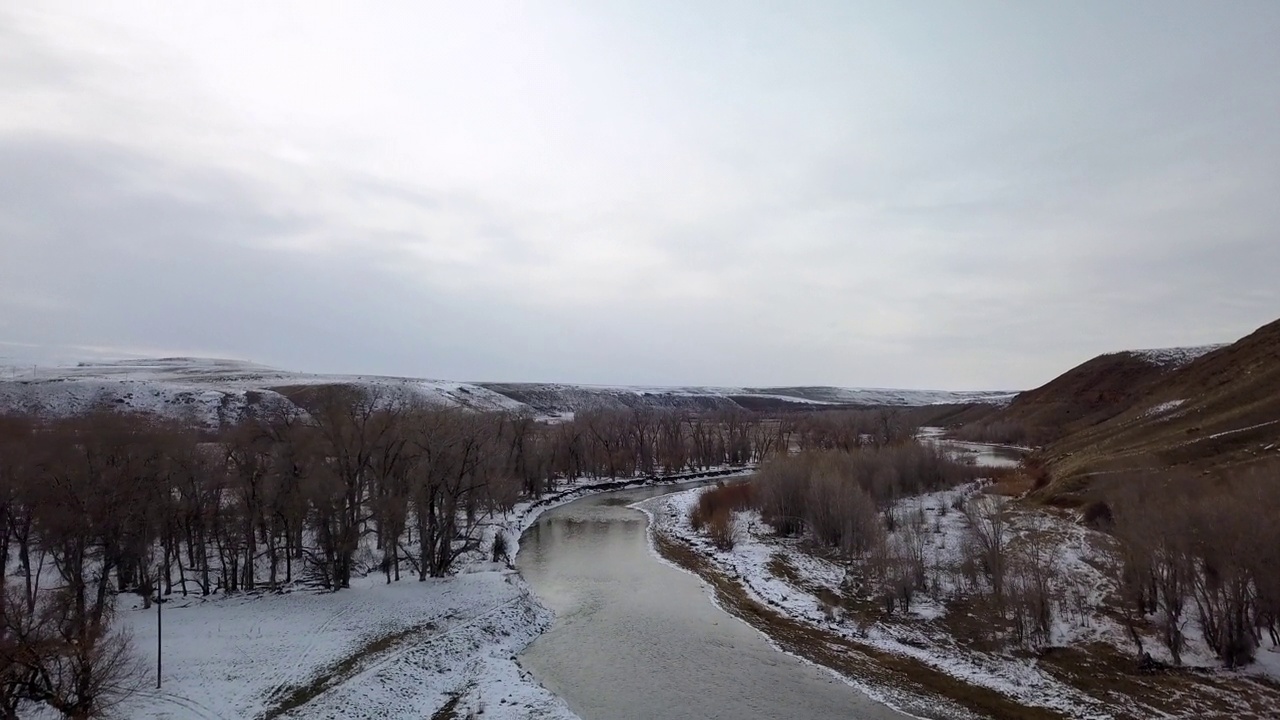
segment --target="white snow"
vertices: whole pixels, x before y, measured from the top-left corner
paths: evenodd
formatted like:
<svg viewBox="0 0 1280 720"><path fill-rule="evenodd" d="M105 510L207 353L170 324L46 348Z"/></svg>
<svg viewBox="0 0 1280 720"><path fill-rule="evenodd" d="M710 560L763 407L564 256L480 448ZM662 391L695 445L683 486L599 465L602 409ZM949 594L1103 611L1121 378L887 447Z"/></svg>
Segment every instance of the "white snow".
<svg viewBox="0 0 1280 720"><path fill-rule="evenodd" d="M378 574L352 580L352 588L330 593L299 590L282 594L246 594L170 600L163 609L164 679L163 690L148 689L129 700L120 713L130 718L254 718L281 700L294 687L305 686L379 639L404 636L344 669L319 696L282 717L299 718L427 717L455 694L462 696L456 711L462 718L475 711L492 718L576 718L560 700L539 685L514 661L517 654L552 622L552 614L538 603L521 577L512 569L490 563L479 553L466 559L458 576L417 582L411 575L389 584ZM494 532L507 533L514 558L519 536L545 510L591 491L572 487L552 501L519 504L510 514L488 525L481 546L486 548ZM156 611L133 608L120 611L120 624L130 631L146 666L155 670Z"/></svg>
<svg viewBox="0 0 1280 720"><path fill-rule="evenodd" d="M1165 415L1176 409L1185 403L1186 399L1176 399L1163 402L1153 406L1143 413L1143 417L1152 417Z"/></svg>
<svg viewBox="0 0 1280 720"><path fill-rule="evenodd" d="M467 718L473 712L488 718L574 720L571 710L517 665L517 654L552 622L552 614L538 603L521 576L511 568L489 562L481 550L462 559L459 575L419 582L409 574L388 585L379 573L352 580L352 588L330 593L299 589L290 592L174 597L163 608L163 688L157 692L152 685L119 708L121 717L167 719L252 718L277 705L294 688L309 685L318 678L334 675L318 695L283 718L371 718L428 717L454 695L460 696L456 715ZM544 511L600 491L600 484L586 479L564 485L558 493L537 501L521 502L506 516L494 518L485 526L479 548L487 550L495 533L506 534L511 558L518 552L519 537ZM156 654L156 609L142 610L134 596L119 597L119 622L130 634L149 673L154 673ZM364 656L335 675L338 664L358 654ZM399 638L386 646L368 650L372 641ZM640 486L649 480L625 481L626 486Z"/></svg>
<svg viewBox="0 0 1280 720"><path fill-rule="evenodd" d="M329 384L353 384L376 388L441 406L528 413L553 421L572 418L576 411L600 407L631 407L639 404L687 406L736 406L731 396L747 396L814 405L853 404L912 406L942 403L1006 402L1013 393L808 387L786 388L681 387L458 382L415 378L290 372L238 360L179 357L163 358L111 358L79 348L81 360L24 346L0 345L0 412L8 410L58 416L81 413L101 405L215 426L242 418L250 404L286 407L290 404L277 390L286 387Z"/></svg>
<svg viewBox="0 0 1280 720"><path fill-rule="evenodd" d="M780 555L809 586L821 586L837 592L844 577L844 568L801 551L796 542L777 539L755 513L739 513L739 540L731 552L718 551L688 524L688 510L703 490L698 489L650 500L645 503L659 530L692 543L722 571L739 579L753 597L785 612L789 616L878 649L912 657L964 681L996 690L1024 703L1058 709L1075 716L1108 716L1096 701L1068 687L1037 668L1035 662L1001 654L982 653L958 645L930 622L947 612L942 604L922 596L913 601L911 615L920 622L860 624L852 618L832 620L819 598L772 574L768 569L769 559ZM933 566L958 564L966 523L963 514L950 508L952 501L976 490L973 485L908 499L901 511L924 510L928 519L929 542L926 561ZM1099 602L1106 591L1105 579L1089 565L1069 560L1092 552L1081 540L1083 530L1068 522L1047 520L1062 537L1059 548L1065 564L1086 575L1081 584L1091 588L1089 600ZM1062 617L1055 629L1055 640L1062 642L1105 634L1105 630L1082 618Z"/></svg>
<svg viewBox="0 0 1280 720"><path fill-rule="evenodd" d="M511 390L545 411L556 410L568 412L575 410L609 405L617 399L632 401L638 396L675 399L706 398L726 400L735 396L744 396L817 406L832 405L863 405L916 406L958 403L1006 403L1017 394L1011 391L960 391L812 386L755 388L727 386L648 386L535 383L485 383L488 387Z"/></svg>
<svg viewBox="0 0 1280 720"><path fill-rule="evenodd" d="M1208 353L1226 346L1225 344L1211 344L1211 345L1179 347L1132 350L1127 352L1162 367L1178 367L1186 364Z"/></svg>
<svg viewBox="0 0 1280 720"><path fill-rule="evenodd" d="M1280 423L1280 419L1269 421L1245 427L1220 432L1212 434L1200 439L1203 440L1218 438L1229 435L1236 434Z"/></svg>
<svg viewBox="0 0 1280 720"><path fill-rule="evenodd" d="M288 407L292 404L278 392L279 388L304 385L358 384L417 399L434 405L487 410L530 411L527 406L477 384L424 379L352 375L330 375L287 372L241 361L192 358L98 360L58 366L20 365L0 366L0 408L60 417L84 412L102 404L123 410L153 414L180 420L190 420L211 426L240 419L251 402L269 406Z"/></svg>
<svg viewBox="0 0 1280 720"><path fill-rule="evenodd" d="M163 612L164 668L162 690L144 690L119 709L122 716L137 718L255 718L295 688L305 686L377 639L408 632L403 640L364 659L335 679L333 687L283 717L315 718L425 717L435 711L454 693L465 693L463 707L486 703L486 716L505 718L573 717L563 704L525 675L511 658L550 623L550 614L533 600L524 584L511 571L489 570L419 583L411 579L387 585L375 575L353 582L353 588L334 593L296 592L278 595L220 597L210 601L168 602ZM149 669L155 670L156 610L121 611L121 624L130 630Z"/></svg>

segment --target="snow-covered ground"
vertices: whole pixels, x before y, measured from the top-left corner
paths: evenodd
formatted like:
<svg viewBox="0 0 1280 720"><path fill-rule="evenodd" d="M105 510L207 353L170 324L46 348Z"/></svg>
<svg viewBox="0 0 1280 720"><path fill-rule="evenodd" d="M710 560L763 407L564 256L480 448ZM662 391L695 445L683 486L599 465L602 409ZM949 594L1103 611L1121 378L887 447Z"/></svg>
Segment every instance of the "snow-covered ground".
<svg viewBox="0 0 1280 720"><path fill-rule="evenodd" d="M1147 349L1127 351L1131 354L1137 356L1162 367L1178 367L1186 364L1208 353L1226 346L1225 344L1212 344L1210 345Z"/></svg>
<svg viewBox="0 0 1280 720"><path fill-rule="evenodd" d="M1175 410L1185 403L1185 399L1176 399L1159 403L1153 406L1143 413L1142 417L1153 417L1166 416L1161 419L1170 419L1169 413Z"/></svg>
<svg viewBox="0 0 1280 720"><path fill-rule="evenodd" d="M1109 718L1125 712L1117 705L1103 702L1057 679L1039 665L1033 654L1005 651L982 651L956 640L941 621L950 610L946 601L960 590L957 568L963 560L962 546L969 531L966 516L952 506L980 489L975 483L951 490L906 498L894 510L902 517L923 513L926 544L924 553L926 566L937 570L939 588L914 596L909 613L875 621L833 609L829 599L840 592L846 577L845 567L809 553L800 541L777 538L755 511L738 513L736 543L731 551L721 551L689 524L689 511L705 488L646 500L641 506L653 520L653 530L687 542L722 572L740 581L751 596L799 620L879 650L910 657L973 685L989 688L1027 705L1051 708L1073 718ZM1073 518L1040 511L1014 511L1009 523L1014 547L1023 537L1040 536L1052 550L1057 587L1054 620L1047 646L1070 646L1102 641L1131 654L1133 647L1123 626L1101 610L1116 589L1108 571L1113 546L1107 536L1079 525ZM1280 680L1280 651L1259 650L1259 660L1247 673ZM1183 655L1186 663L1212 669L1217 664L1202 643L1194 643ZM1172 661L1153 637L1146 647L1157 660ZM770 567L781 560L800 580L781 578ZM868 687L867 692L894 705L893 697ZM1198 629L1187 627L1188 636L1198 641ZM1152 708L1138 705L1138 716ZM823 588L827 602L816 593Z"/></svg>
<svg viewBox="0 0 1280 720"><path fill-rule="evenodd" d="M853 405L911 407L940 404L982 403L1005 404L1017 394L1009 391L954 391L816 386L756 388L723 386L653 386L583 385L540 383L484 383L485 387L507 394L535 408L539 414L569 413L589 408L630 407L641 405L695 409L731 408L749 400L766 400L813 407Z"/></svg>
<svg viewBox="0 0 1280 720"><path fill-rule="evenodd" d="M703 490L697 489L649 500L646 507L654 519L655 529L692 544L722 571L738 578L754 598L783 611L789 616L874 648L915 658L964 681L996 690L1027 704L1052 708L1076 716L1107 716L1098 704L1036 668L1034 661L1016 659L1009 655L978 653L962 647L926 623L859 623L853 617L833 619L820 597L774 574L768 567L775 556L782 559L809 585L838 593L845 576L845 568L804 552L797 542L775 539L771 528L752 512L738 514L738 541L731 551L720 551L689 525L688 513ZM937 508L948 507L957 495L973 492L971 485L956 490L930 494L917 499L939 522L939 531L932 539L929 552L932 563L949 562L958 556L964 515L951 509L945 516L937 516ZM934 620L946 611L939 603L925 599L913 603L911 613L919 620Z"/></svg>
<svg viewBox="0 0 1280 720"><path fill-rule="evenodd" d="M255 718L279 709L291 694L320 680L320 689L309 701L278 717L297 718L372 718L427 717L456 695L458 718L474 712L493 718L575 718L565 705L518 666L514 657L552 622L552 615L538 603L519 574L478 554L466 558L456 576L419 582L410 574L390 584L378 573L353 580L352 588L330 593L305 590L170 600L163 610L163 688L143 690L119 709L123 717L180 719ZM520 504L507 515L486 526L484 548L497 531L511 538L511 556L515 556L519 535L545 510L584 494L570 486L554 500ZM121 607L118 620L132 634L138 655L153 673L156 659L156 610L143 610L136 604Z"/></svg>
<svg viewBox="0 0 1280 720"><path fill-rule="evenodd" d="M573 713L518 665L515 658L554 618L539 604L518 572L477 552L464 558L456 576L419 582L410 574L388 585L379 573L352 580L352 588L330 593L295 587L289 591L171 598L163 607L163 687L154 689L157 632L155 607L145 611L135 595L118 598L118 623L133 639L137 656L149 672L146 688L118 707L120 717L160 720L227 720L273 716L287 718L426 718L456 695L456 717L574 719ZM480 547L487 550L496 532L507 536L511 558L517 553L521 534L546 510L613 486L639 486L647 480L598 483L585 480L564 485L559 492L534 502L521 502L507 515L493 519L485 526ZM291 697L308 699L288 712L281 712Z"/></svg>
<svg viewBox="0 0 1280 720"><path fill-rule="evenodd" d="M167 603L163 613L163 688L141 691L118 709L122 717L214 719L256 718L280 706L291 694L321 678L331 678L311 700L279 717L302 718L357 718L428 717L457 693L461 714L484 707L486 717L509 718L574 717L559 700L528 678L512 658L551 622L550 614L532 599L522 581L511 571L478 568L455 577L417 582L411 578L387 585L377 575L355 581L351 589L334 593L296 592L255 596L236 595L205 601ZM121 624L130 630L140 656L153 670L156 656L156 610L131 609L120 613Z"/></svg>

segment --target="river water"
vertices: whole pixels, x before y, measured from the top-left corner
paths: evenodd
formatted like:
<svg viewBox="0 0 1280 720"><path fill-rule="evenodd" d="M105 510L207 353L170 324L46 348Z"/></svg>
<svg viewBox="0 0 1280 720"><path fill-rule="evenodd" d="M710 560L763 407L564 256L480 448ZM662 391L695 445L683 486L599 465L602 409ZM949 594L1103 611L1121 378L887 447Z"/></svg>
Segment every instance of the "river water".
<svg viewBox="0 0 1280 720"><path fill-rule="evenodd" d="M922 442L936 445L950 452L959 460L972 463L980 467L1011 468L1019 465L1028 452L1026 448L986 443L968 442L943 438L944 428L926 427L920 429L919 438Z"/></svg>
<svg viewBox="0 0 1280 720"><path fill-rule="evenodd" d="M938 442L951 451L960 459L970 461L974 464L981 467L1007 468L1018 467L1027 451L1008 446L947 440Z"/></svg>
<svg viewBox="0 0 1280 720"><path fill-rule="evenodd" d="M622 491L585 498L546 512L523 536L516 564L541 601L558 615L552 627L528 647L519 660L546 687L561 697L583 720L679 719L879 719L908 717L875 702L825 671L777 650L758 632L714 605L698 578L661 562L649 550L646 515L626 505L682 488L663 487Z"/></svg>

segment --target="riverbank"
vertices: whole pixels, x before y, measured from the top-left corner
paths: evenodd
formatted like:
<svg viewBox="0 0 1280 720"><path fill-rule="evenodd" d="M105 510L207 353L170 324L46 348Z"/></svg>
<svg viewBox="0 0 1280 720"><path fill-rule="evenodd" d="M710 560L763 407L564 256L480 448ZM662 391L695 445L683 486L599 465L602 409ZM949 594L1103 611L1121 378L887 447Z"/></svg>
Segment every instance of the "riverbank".
<svg viewBox="0 0 1280 720"><path fill-rule="evenodd" d="M1139 673L1131 652L1122 650L1126 637L1115 621L1097 610L1111 590L1104 572L1106 538L1052 514L1029 511L1011 522L1046 536L1062 562L1062 572L1076 575L1070 585L1089 588L1082 596L1063 599L1080 610L1059 615L1049 643L1038 649L985 646L978 640L996 625L989 617L969 614L953 602L916 598L909 612L886 613L873 602L859 599L846 582L845 566L797 540L780 539L753 513L739 513L734 549L722 552L689 524L689 511L700 491L695 490L653 499L640 505L652 518L653 548L660 556L700 577L713 588L717 604L755 627L788 652L833 669L868 694L920 717L947 718L973 716L1023 718L1141 718L1157 716L1271 717L1280 698L1280 688L1268 675L1267 662L1245 675L1205 668ZM963 515L953 509L958 496L975 491L965 487L911 499L911 510L928 518L928 562L939 567L954 560L965 530Z"/></svg>
<svg viewBox="0 0 1280 720"><path fill-rule="evenodd" d="M553 622L553 614L538 602L521 576L505 562L493 563L488 555L496 533L506 536L509 556L515 558L521 534L546 511L588 495L654 484L674 484L749 473L750 469L723 468L703 473L597 482L580 480L543 499L518 503L511 512L487 522L478 550L460 561L455 576L419 582L411 577L388 584L378 572L354 580L350 589L326 593L295 585L282 591L170 599L163 608L163 686L157 691L152 684L157 660L156 610L123 605L132 596L122 596L117 619L131 637L140 663L146 670L145 688L114 709L121 717L178 719L435 717L574 720L577 716L519 666L514 657Z"/></svg>
<svg viewBox="0 0 1280 720"><path fill-rule="evenodd" d="M539 598L558 615L556 622L520 655L520 663L583 718L598 720L649 720L653 718L724 720L848 720L910 720L837 679L826 670L782 652L764 636L713 604L702 581L652 554L648 520L634 504L670 491L670 487L644 488L586 498L543 515L525 537L517 566Z"/></svg>

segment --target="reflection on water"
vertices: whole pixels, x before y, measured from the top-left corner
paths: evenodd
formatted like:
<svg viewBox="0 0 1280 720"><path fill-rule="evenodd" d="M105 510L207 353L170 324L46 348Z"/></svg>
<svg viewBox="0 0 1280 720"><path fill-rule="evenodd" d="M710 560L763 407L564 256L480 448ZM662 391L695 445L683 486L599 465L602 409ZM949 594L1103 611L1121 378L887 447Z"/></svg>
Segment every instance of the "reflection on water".
<svg viewBox="0 0 1280 720"><path fill-rule="evenodd" d="M556 623L524 652L520 662L585 720L711 718L905 718L872 701L829 674L772 648L762 635L714 606L697 578L660 562L649 553L646 516L625 506L647 497L670 492L673 488L645 488L582 499L544 514L522 539L517 565L542 602L557 613Z"/></svg>
<svg viewBox="0 0 1280 720"><path fill-rule="evenodd" d="M945 439L941 437L942 430L938 428L923 428L920 437L922 442L933 444L949 451L959 460L972 462L979 467L1017 467L1026 454L1025 450L1014 447Z"/></svg>
<svg viewBox="0 0 1280 720"><path fill-rule="evenodd" d="M971 458L974 463L981 467L1017 467L1023 458L1024 452L1013 448L956 441L941 441L943 446L957 451L961 458Z"/></svg>

